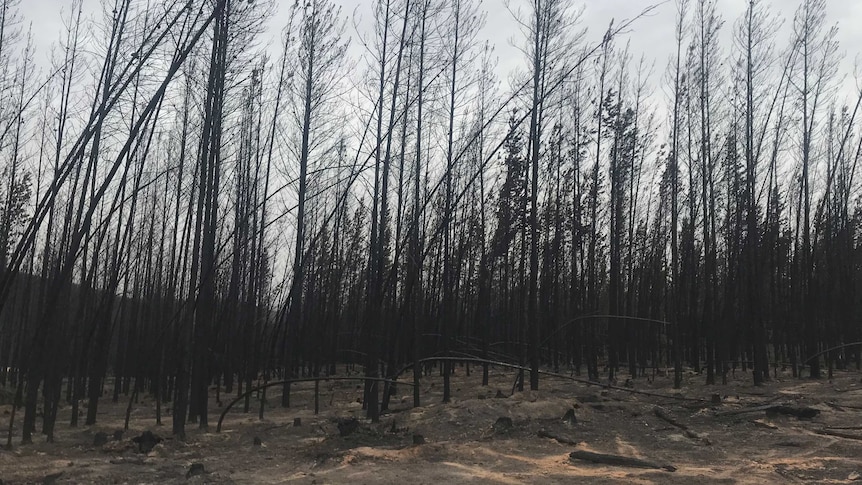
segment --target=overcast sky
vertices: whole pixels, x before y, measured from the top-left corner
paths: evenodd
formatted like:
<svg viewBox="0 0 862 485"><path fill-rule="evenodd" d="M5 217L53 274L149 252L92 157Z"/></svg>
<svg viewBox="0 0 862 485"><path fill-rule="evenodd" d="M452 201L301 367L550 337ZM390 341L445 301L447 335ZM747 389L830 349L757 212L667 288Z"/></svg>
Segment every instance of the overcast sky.
<svg viewBox="0 0 862 485"><path fill-rule="evenodd" d="M649 5L658 5L651 16L636 21L626 38L631 40L633 59L639 59L642 53L648 60L655 62L655 76L661 76L674 53L674 36L676 9L676 0L661 1L639 0L572 0L572 5L576 8L583 7L582 26L588 28L587 41L591 43L599 41L613 19L617 25L628 19L636 17ZM524 56L512 44L522 46L525 41L504 0L482 0L480 8L487 13L487 23L479 38L488 40L494 45L499 62L498 72L505 82L505 73L524 64ZM862 48L862 0L827 0L827 24L839 25L838 38L843 59L842 74L849 76L853 74L854 62ZM782 49L790 43L793 16L801 0L771 0L763 3L785 20L775 39L777 49ZM736 21L743 15L750 0L718 0L717 8L724 21L722 32L722 45L726 50L731 44L731 32ZM360 27L369 29L373 0L336 0L343 8L345 14L352 17L356 11L361 17ZM510 0L512 10L519 7L525 11L530 2L526 0ZM844 84L855 85L852 79L846 78ZM617 45L622 46L626 39L619 39ZM348 33L355 29L349 22ZM691 6L692 13L697 0L693 0Z"/></svg>
<svg viewBox="0 0 862 485"><path fill-rule="evenodd" d="M657 77L663 73L674 51L673 35L676 9L674 0L662 2L650 17L639 19L628 35L632 42L633 58L637 59L642 54L654 62ZM511 44L522 45L524 40L503 0L482 0L480 8L487 12L487 23L479 37L493 43L499 62L498 71L505 86L506 74L523 64L523 55ZM838 38L843 59L842 72L845 76L844 89L852 94L854 64L862 47L862 0L829 0L827 4L827 22L839 26ZM68 17L71 0L21 0L19 7L26 25L32 22L38 50L37 59L44 62L48 57L50 46L58 40L63 27L61 11ZM571 2L575 7L584 6L581 25L588 28L587 41L598 41L613 18L618 23L636 16L647 6L658 2L646 0L584 0ZM355 18L359 29L370 33L373 0L335 0L343 9L344 15ZM800 0L773 0L766 4L786 20L776 37L777 48L782 48L789 43L792 18ZM718 0L718 9L725 21L723 41L725 48L730 47L729 36L734 23L743 13L749 0ZM279 33L292 0L275 0L277 12L270 22L272 28L262 43L278 45ZM94 16L103 0L83 0L87 16ZM529 0L511 0L512 8L526 8ZM355 35L354 20L349 20L346 34ZM354 53L359 53L358 42L354 42Z"/></svg>

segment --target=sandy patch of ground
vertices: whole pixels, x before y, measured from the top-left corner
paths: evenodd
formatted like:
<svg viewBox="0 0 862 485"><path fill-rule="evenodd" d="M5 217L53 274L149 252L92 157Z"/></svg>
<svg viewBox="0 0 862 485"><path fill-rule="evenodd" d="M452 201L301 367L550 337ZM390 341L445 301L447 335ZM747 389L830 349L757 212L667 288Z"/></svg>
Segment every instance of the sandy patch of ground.
<svg viewBox="0 0 862 485"><path fill-rule="evenodd" d="M221 433L215 433L218 408L213 398L210 431L190 427L185 443L170 437L170 417L163 417L163 426L155 426L155 408L148 398L135 405L130 428L121 440L112 440L113 431L121 429L126 402L102 404L97 426L68 428L69 407L62 408L55 444L45 443L40 435L34 444L0 452L1 483L138 483L339 484L408 483L412 485L452 483L609 483L660 484L709 483L853 483L862 479L862 373L840 371L832 381L796 379L781 375L759 388L740 378L725 386L703 386L703 377L690 374L682 390L672 390L670 377L633 380L633 389L704 401L700 402L641 395L548 377L541 380L540 391L510 394L514 372L492 368L490 386L482 388L480 371L467 376L465 367L459 367L453 380L453 401L441 404L442 378L436 375L423 378L423 407L413 409L410 387L400 385L391 409L377 424L365 421L355 382L321 382L320 414L313 414L313 383L294 385L290 408L278 408L278 390L270 389L265 420L258 420L254 405L251 414L242 414L240 405L229 413ZM620 455L675 467L676 471L593 464L568 458L574 449ZM820 412L808 420L749 408L780 403L793 408L810 407ZM147 429L166 439L148 453L139 453L131 439ZM358 418L359 428L347 437L339 434L338 419ZM110 442L101 446L92 445L95 432L107 432ZM568 409L574 409L578 422L573 425L561 420ZM203 464L204 474L187 477L192 463ZM688 430L657 417L656 406ZM500 417L511 418L512 428L494 427ZM539 436L540 429L571 443ZM425 443L414 445L414 434L422 434ZM712 394L720 394L722 403L711 404ZM294 418L301 418L302 426L293 426ZM498 390L508 397L494 398ZM8 415L0 423L5 431Z"/></svg>

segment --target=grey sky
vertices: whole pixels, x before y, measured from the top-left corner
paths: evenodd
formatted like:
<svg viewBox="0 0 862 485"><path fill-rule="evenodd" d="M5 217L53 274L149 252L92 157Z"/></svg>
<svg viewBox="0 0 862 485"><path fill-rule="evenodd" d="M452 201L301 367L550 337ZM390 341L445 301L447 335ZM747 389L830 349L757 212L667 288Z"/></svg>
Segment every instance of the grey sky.
<svg viewBox="0 0 862 485"><path fill-rule="evenodd" d="M637 60L642 54L655 62L655 76L661 76L673 52L673 34L676 8L674 0L669 0L659 4L653 15L639 20L627 36L631 41L633 57ZM487 11L487 24L479 38L491 41L499 61L498 71L505 87L505 74L523 64L523 56L512 44L522 45L524 40L503 0L482 0L480 9ZM862 0L829 0L827 4L827 22L839 26L838 38L843 59L841 70L844 77L842 90L852 95L855 82L852 78L855 62L862 47L862 29L857 28L862 22ZM32 23L37 45L37 60L44 61L48 59L50 46L58 40L63 29L62 11L67 19L72 0L21 0L20 7L25 27ZM634 17L647 6L658 2L643 0L575 0L572 5L585 7L581 25L588 28L587 41L598 41L612 18L617 22ZM780 49L789 43L793 14L800 0L772 0L768 5L784 19L784 25L776 36L776 46ZM725 21L723 45L727 50L733 24L744 12L749 0L718 0L718 9ZM370 32L373 0L336 0L347 16L359 15L359 28ZM263 44L277 45L280 29L284 22L288 6L293 0L275 0L277 13L270 21L269 38L260 39ZM92 16L99 12L102 0L84 0L85 16ZM525 7L529 4L528 0L511 0L512 8ZM355 36L352 19L348 22L347 35ZM659 82L658 78L653 80L654 85Z"/></svg>
<svg viewBox="0 0 862 485"><path fill-rule="evenodd" d="M638 60L642 56L655 63L653 85L658 84L674 52L674 34L676 10L676 1L622 0L572 0L574 8L584 7L580 25L587 28L587 42L598 42L613 19L617 25L625 20L634 18L650 5L658 5L649 17L639 19L617 45L630 39L633 59ZM498 73L505 87L507 73L523 65L525 56L513 45L521 46L525 41L504 0L481 0L481 9L487 13L487 22L479 38L489 40L495 47L495 52L499 60ZM855 96L855 81L852 77L856 60L862 48L862 29L857 28L862 22L862 0L828 0L827 5L827 24L838 26L839 50L843 59L840 74L844 76L841 89L848 96ZM801 0L766 0L765 5L783 19L783 24L775 37L776 49L783 50L791 41L793 16ZM743 14L750 0L718 0L718 10L724 21L722 32L722 46L728 56L734 24ZM370 29L373 0L335 0L351 18L356 11L361 17L359 28ZM527 8L530 2L526 0L510 0L511 9ZM349 21L347 30L350 35L354 34L353 22ZM281 10L286 10L290 1L284 0ZM693 8L696 0L691 2Z"/></svg>

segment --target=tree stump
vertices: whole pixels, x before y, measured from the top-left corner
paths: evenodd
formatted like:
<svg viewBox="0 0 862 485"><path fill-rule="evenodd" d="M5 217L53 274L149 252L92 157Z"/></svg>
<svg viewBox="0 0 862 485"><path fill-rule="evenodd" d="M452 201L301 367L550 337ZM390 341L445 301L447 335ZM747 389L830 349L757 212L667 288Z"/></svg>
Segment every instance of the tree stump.
<svg viewBox="0 0 862 485"><path fill-rule="evenodd" d="M194 476L201 475L205 474L206 472L204 465L200 463L192 463L186 475L186 479Z"/></svg>
<svg viewBox="0 0 862 485"><path fill-rule="evenodd" d="M574 426L577 424L577 420L574 411L574 409L569 409L565 414L562 419L564 423L565 424L569 426Z"/></svg>
<svg viewBox="0 0 862 485"><path fill-rule="evenodd" d="M102 446L108 442L107 434L103 432L98 432L94 434L93 441L93 446L97 447L101 447Z"/></svg>
<svg viewBox="0 0 862 485"><path fill-rule="evenodd" d="M337 425L341 437L346 437L353 433L357 430L359 426L359 421L354 417L349 418L343 418L338 420Z"/></svg>
<svg viewBox="0 0 862 485"><path fill-rule="evenodd" d="M131 440L138 445L138 451L141 453L149 453L157 444L164 440L160 437L155 435L150 431L144 431L141 435L134 438Z"/></svg>
<svg viewBox="0 0 862 485"><path fill-rule="evenodd" d="M494 424L493 429L495 433L506 433L510 431L513 427L513 422L511 418L503 416L505 417L499 417Z"/></svg>

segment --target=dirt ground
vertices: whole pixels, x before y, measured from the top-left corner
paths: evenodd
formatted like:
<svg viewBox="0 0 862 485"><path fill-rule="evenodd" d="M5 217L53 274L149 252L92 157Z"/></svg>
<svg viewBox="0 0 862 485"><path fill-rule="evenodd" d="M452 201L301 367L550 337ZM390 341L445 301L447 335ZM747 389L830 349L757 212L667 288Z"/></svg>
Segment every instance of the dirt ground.
<svg viewBox="0 0 862 485"><path fill-rule="evenodd" d="M320 383L320 414L313 414L313 383L294 384L290 408L279 408L279 391L272 389L264 421L257 419L256 409L245 415L240 404L228 414L221 434L214 431L220 409L213 398L208 432L190 425L185 442L171 438L169 417L156 427L154 403L144 399L134 407L130 429L116 440L113 432L122 429L126 402L101 405L96 427L68 427L70 407L62 408L55 443L49 444L39 435L33 445L20 446L20 413L16 419L14 451L0 450L0 477L2 484L35 483L149 483L326 484L575 483L683 484L688 483L850 483L862 479L862 374L854 371L838 372L833 380L794 379L783 374L756 388L738 372L728 385L704 386L704 376L689 374L682 389L672 390L672 376L639 379L619 386L664 395L656 397L583 384L552 377L542 377L540 391L511 394L515 372L492 368L490 386L482 387L479 367L468 377L465 366L455 369L452 403L441 404L442 378L437 374L422 379L423 407L412 408L412 388L401 384L390 411L374 424L364 420L357 383L340 381ZM568 455L576 449L640 459L664 468L639 468L574 460ZM142 453L131 439L148 430L165 439L148 453ZM798 417L763 408L780 405L786 409L814 408L815 417ZM357 418L355 431L342 437L339 428L349 427L351 417ZM94 435L106 432L108 443L94 447ZM8 406L0 408L2 430L8 425ZM577 422L561 419L572 408Z"/></svg>

